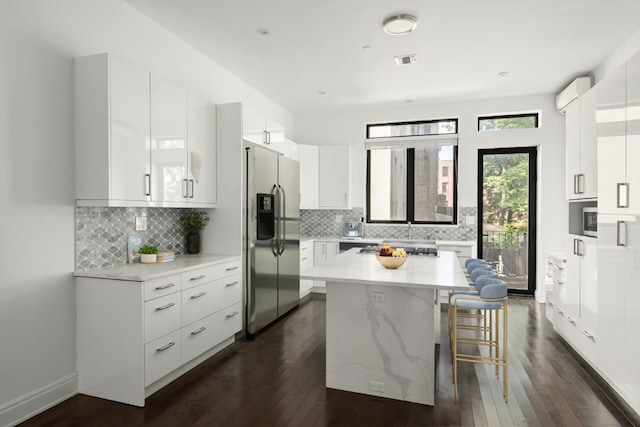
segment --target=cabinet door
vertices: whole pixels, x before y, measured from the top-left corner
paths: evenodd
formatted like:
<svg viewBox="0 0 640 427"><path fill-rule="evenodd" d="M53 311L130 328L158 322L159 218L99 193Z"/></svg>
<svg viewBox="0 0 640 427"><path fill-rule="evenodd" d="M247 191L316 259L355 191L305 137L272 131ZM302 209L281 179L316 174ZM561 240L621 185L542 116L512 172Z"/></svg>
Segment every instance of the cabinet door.
<svg viewBox="0 0 640 427"><path fill-rule="evenodd" d="M148 138L150 130L149 95L149 77L148 73L113 56L109 56L110 104L110 183L109 198L115 200L140 201L146 201L150 199L147 190L147 180L150 173L150 154Z"/></svg>
<svg viewBox="0 0 640 427"><path fill-rule="evenodd" d="M264 142L265 120L265 116L261 114L243 106L242 113L242 119L243 139L250 141L257 144L261 144Z"/></svg>
<svg viewBox="0 0 640 427"><path fill-rule="evenodd" d="M580 252L582 244L582 236L572 235L568 235L567 242L567 261L566 286L561 290L560 297L560 302L562 307L571 317L575 319L579 317L580 291L580 281L581 259Z"/></svg>
<svg viewBox="0 0 640 427"><path fill-rule="evenodd" d="M327 242L326 245L326 250L327 256L326 254L327 261L333 259L338 256L340 252L339 249L339 243L337 242Z"/></svg>
<svg viewBox="0 0 640 427"><path fill-rule="evenodd" d="M301 195L300 204L300 209L318 209L318 188L319 178L318 161L319 151L318 146L306 145L298 145L298 157L300 164L300 191Z"/></svg>
<svg viewBox="0 0 640 427"><path fill-rule="evenodd" d="M622 66L598 83L596 111L597 123L598 185L598 214L608 214L625 213L625 209L618 208L618 184L626 182L625 171L626 159L625 155L626 145L626 68Z"/></svg>
<svg viewBox="0 0 640 427"><path fill-rule="evenodd" d="M187 200L186 188L184 184L187 177L187 161L188 157L187 136L187 93L183 90L176 87L154 76L151 76L151 95L150 100L151 124L151 201L166 202L183 202Z"/></svg>
<svg viewBox="0 0 640 427"><path fill-rule="evenodd" d="M216 166L216 125L215 105L189 93L188 100L188 142L189 156L188 160L189 172L186 191L190 202L208 204L215 204L217 197Z"/></svg>
<svg viewBox="0 0 640 427"><path fill-rule="evenodd" d="M598 300L598 279L597 256L597 239L584 236L581 240L582 247L580 251L581 255L580 270L580 317L590 328L594 333L597 328Z"/></svg>
<svg viewBox="0 0 640 427"><path fill-rule="evenodd" d="M268 139L268 143L273 145L282 144L286 143L285 132L285 127L279 123L267 117L266 116L265 121L264 130L268 133L267 137Z"/></svg>
<svg viewBox="0 0 640 427"><path fill-rule="evenodd" d="M627 62L627 68L626 131L626 179L629 184L628 189L628 201L629 207L628 212L636 215L640 215L640 169L637 162L640 158L640 54L637 54Z"/></svg>
<svg viewBox="0 0 640 427"><path fill-rule="evenodd" d="M319 208L349 209L349 146L345 145L335 146L319 146Z"/></svg>
<svg viewBox="0 0 640 427"><path fill-rule="evenodd" d="M617 246L617 222L619 218L614 215L598 215L598 257L597 264L600 277L606 279L598 289L598 367L608 381L612 382L619 388L630 378L635 378L637 383L638 376L631 375L631 368L638 365L637 361L627 362L633 357L637 357L637 354L626 354L626 309L627 289L637 285L633 284L639 276L636 269L635 252L629 247ZM637 323L631 327L637 335Z"/></svg>
<svg viewBox="0 0 640 427"><path fill-rule="evenodd" d="M567 199L574 199L579 198L578 184L577 180L580 173L580 98L569 104L566 109L565 122L566 178L566 195Z"/></svg>
<svg viewBox="0 0 640 427"><path fill-rule="evenodd" d="M314 248L313 252L314 260L314 265L320 265L326 263L327 259L327 246L326 242L314 242Z"/></svg>
<svg viewBox="0 0 640 427"><path fill-rule="evenodd" d="M594 87L583 95L580 100L580 182L581 198L593 198L597 197L597 135L596 112L597 89Z"/></svg>

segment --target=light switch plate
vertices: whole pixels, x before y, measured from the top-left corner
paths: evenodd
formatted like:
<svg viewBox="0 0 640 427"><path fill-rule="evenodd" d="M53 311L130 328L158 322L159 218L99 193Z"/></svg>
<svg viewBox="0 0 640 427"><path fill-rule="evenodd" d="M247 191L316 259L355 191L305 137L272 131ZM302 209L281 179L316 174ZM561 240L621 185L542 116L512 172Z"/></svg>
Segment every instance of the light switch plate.
<svg viewBox="0 0 640 427"><path fill-rule="evenodd" d="M145 216L136 216L135 219L135 230L138 231L143 231L147 230L147 217Z"/></svg>

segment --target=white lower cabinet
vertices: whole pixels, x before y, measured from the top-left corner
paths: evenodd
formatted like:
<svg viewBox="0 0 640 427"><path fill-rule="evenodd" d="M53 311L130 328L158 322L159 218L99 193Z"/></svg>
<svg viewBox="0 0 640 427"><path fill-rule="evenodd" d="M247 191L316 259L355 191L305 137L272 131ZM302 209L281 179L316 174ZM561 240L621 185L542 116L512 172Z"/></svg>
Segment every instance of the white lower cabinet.
<svg viewBox="0 0 640 427"><path fill-rule="evenodd" d="M339 255L339 242L335 241L314 241L313 258L313 265L321 265L326 263ZM313 286L310 292L322 293L326 293L326 283L323 281L313 281Z"/></svg>
<svg viewBox="0 0 640 427"><path fill-rule="evenodd" d="M77 277L77 361L80 393L144 407L145 398L232 342L235 334L242 329L242 294L239 257L226 261L176 274L171 274L143 282L85 277Z"/></svg>
<svg viewBox="0 0 640 427"><path fill-rule="evenodd" d="M313 241L308 241L306 242L300 243L300 270L301 272L308 268L312 267L314 264L314 246ZM309 294L314 284L314 280L300 280L300 298L301 298Z"/></svg>

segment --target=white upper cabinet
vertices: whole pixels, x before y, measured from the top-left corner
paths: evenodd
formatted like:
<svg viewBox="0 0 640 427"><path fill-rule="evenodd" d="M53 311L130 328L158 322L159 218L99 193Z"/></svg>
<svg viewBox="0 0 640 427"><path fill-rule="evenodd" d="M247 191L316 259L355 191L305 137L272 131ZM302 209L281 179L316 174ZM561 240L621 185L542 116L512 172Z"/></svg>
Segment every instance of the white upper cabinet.
<svg viewBox="0 0 640 427"><path fill-rule="evenodd" d="M151 200L161 202L182 202L187 200L187 187L185 183L187 176L187 166L189 150L187 144L187 92L152 75L151 82L150 108L151 112Z"/></svg>
<svg viewBox="0 0 640 427"><path fill-rule="evenodd" d="M638 162L640 158L640 54L637 54L627 62L627 89L626 112L626 178L629 185L627 185L629 213L636 214L640 214L640 167L638 167Z"/></svg>
<svg viewBox="0 0 640 427"><path fill-rule="evenodd" d="M597 92L595 86L566 107L566 172L567 176L566 189L567 200L597 198L597 131L595 117L595 112Z"/></svg>
<svg viewBox="0 0 640 427"><path fill-rule="evenodd" d="M214 207L216 200L216 164L215 105L194 98L188 105L188 95L186 91L170 84L108 53L75 59L76 197L78 206L125 206Z"/></svg>
<svg viewBox="0 0 640 427"><path fill-rule="evenodd" d="M319 165L318 208L341 209L350 209L350 178L349 174L350 150L350 146L346 145L329 145L325 146L319 146Z"/></svg>
<svg viewBox="0 0 640 427"><path fill-rule="evenodd" d="M293 158L296 153L291 147L292 141L286 140L285 135L285 127L277 122L269 118L265 115L252 110L243 106L242 112L243 124L243 139L250 141L257 144L262 144L285 155L286 157Z"/></svg>
<svg viewBox="0 0 640 427"><path fill-rule="evenodd" d="M188 146L189 150L188 167L188 178L185 191L188 197L189 204L213 205L217 203L216 150L216 113L214 104L189 94L188 99Z"/></svg>
<svg viewBox="0 0 640 427"><path fill-rule="evenodd" d="M79 205L134 206L149 201L150 158L149 137L150 124L149 101L149 73L107 53L75 59L75 107L76 197Z"/></svg>
<svg viewBox="0 0 640 427"><path fill-rule="evenodd" d="M640 214L640 172L637 166L637 160L640 156L640 54L638 54L599 83L597 109L598 143L599 194L598 209L599 214Z"/></svg>
<svg viewBox="0 0 640 427"><path fill-rule="evenodd" d="M301 145L298 145L298 159L300 163L300 209L318 209L318 182L319 174L318 165L319 147L311 145Z"/></svg>

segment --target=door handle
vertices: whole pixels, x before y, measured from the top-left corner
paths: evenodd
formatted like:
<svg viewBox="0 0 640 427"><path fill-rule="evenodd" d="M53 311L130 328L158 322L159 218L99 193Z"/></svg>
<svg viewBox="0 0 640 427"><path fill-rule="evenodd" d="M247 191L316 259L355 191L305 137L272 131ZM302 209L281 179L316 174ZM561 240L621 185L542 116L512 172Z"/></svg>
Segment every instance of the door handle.
<svg viewBox="0 0 640 427"><path fill-rule="evenodd" d="M622 246L622 247L626 246L626 222L624 221L617 221L616 228L617 233L616 234L616 245L618 246Z"/></svg>
<svg viewBox="0 0 640 427"><path fill-rule="evenodd" d="M286 233L286 222L285 218L286 214L286 194L284 188L280 185L278 185L280 191L282 195L281 200L282 198L282 208L280 217L281 229L280 233L281 237L279 244L278 251L278 255L282 255L285 249Z"/></svg>
<svg viewBox="0 0 640 427"><path fill-rule="evenodd" d="M274 217L274 236L270 242L271 250L274 257L278 257L279 246L280 230L279 215L279 211L280 203L278 194L279 194L277 185L274 184L270 193L274 198L274 208L276 211Z"/></svg>
<svg viewBox="0 0 640 427"><path fill-rule="evenodd" d="M628 201L629 193L629 183L617 183L617 208L629 208L629 199Z"/></svg>

